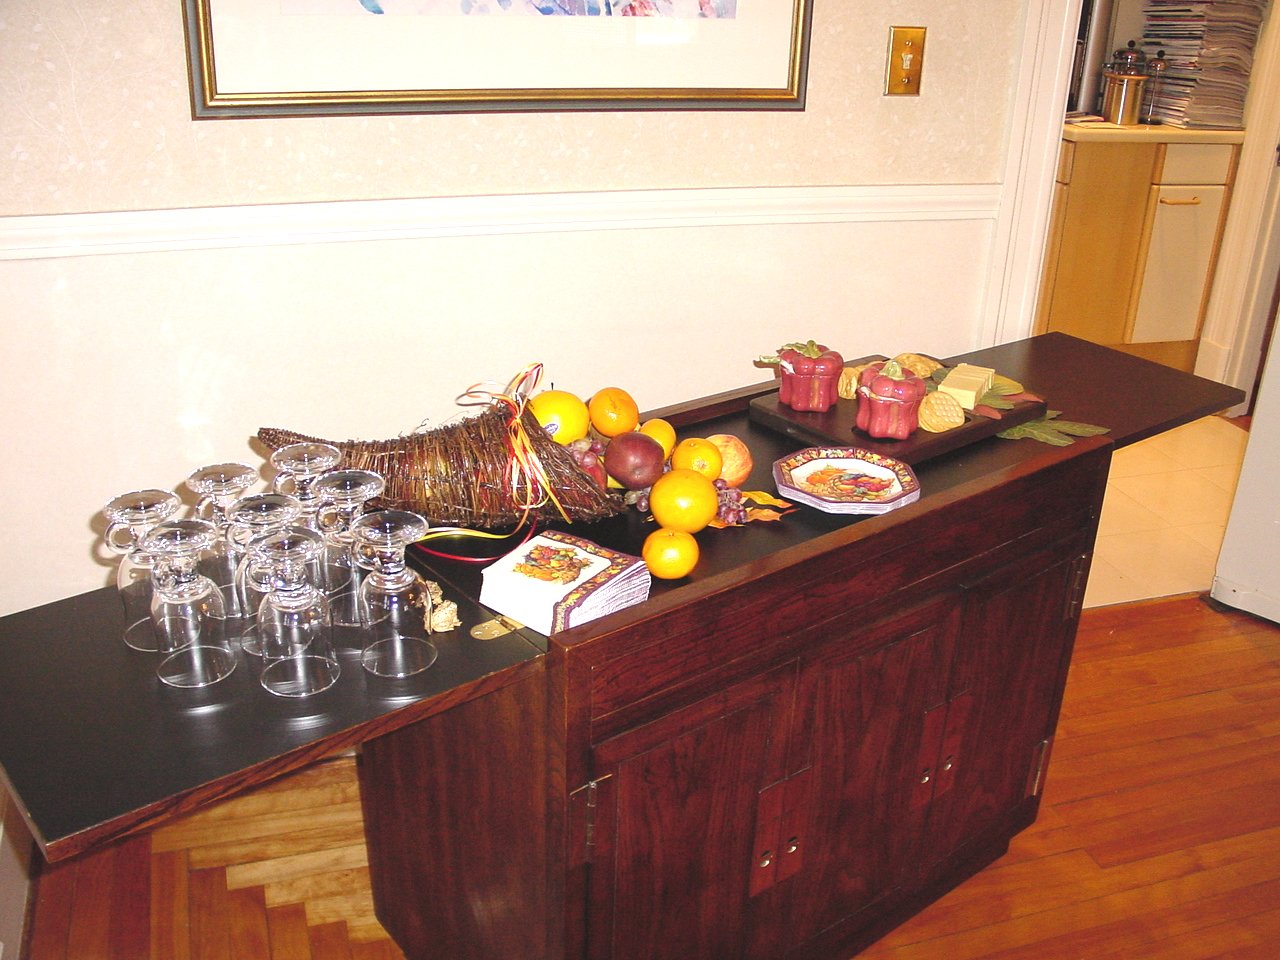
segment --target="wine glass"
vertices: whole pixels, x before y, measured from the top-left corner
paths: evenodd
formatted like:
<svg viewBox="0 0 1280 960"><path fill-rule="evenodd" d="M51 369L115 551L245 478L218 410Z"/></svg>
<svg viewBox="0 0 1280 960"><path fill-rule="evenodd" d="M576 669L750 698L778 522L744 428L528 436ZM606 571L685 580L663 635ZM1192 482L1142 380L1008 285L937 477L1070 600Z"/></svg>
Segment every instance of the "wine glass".
<svg viewBox="0 0 1280 960"><path fill-rule="evenodd" d="M200 467L187 478L186 486L201 496L195 508L195 516L208 519L214 524L217 536L200 561L201 572L212 579L222 593L227 615L238 618L242 613L235 585L235 577L240 555L237 545L226 536L229 526L228 509L259 477L253 468L241 463L221 463Z"/></svg>
<svg viewBox="0 0 1280 960"><path fill-rule="evenodd" d="M142 540L142 549L154 557L151 617L156 633L158 650L164 657L157 668L157 677L170 686L189 688L208 686L223 679L233 671L237 661L225 631L225 608L221 593L211 579L198 571L199 557L212 547L218 536L217 528L210 521L189 518L164 521L149 531Z"/></svg>
<svg viewBox="0 0 1280 960"><path fill-rule="evenodd" d="M271 533L281 530L295 522L301 511L301 506L295 498L285 494L259 493L240 498L228 510L228 535L240 557L236 573L236 589L240 612L239 639L241 648L247 653L261 657L261 645L257 627L257 615L263 597L270 589L270 567L255 549L256 542Z"/></svg>
<svg viewBox="0 0 1280 960"><path fill-rule="evenodd" d="M177 512L181 504L180 498L171 491L151 488L124 493L112 499L102 510L109 523L103 539L112 552L121 554L116 573L116 581L125 614L123 640L130 648L143 652L155 652L158 648L150 613L153 557L141 548L141 541L148 531Z"/></svg>
<svg viewBox="0 0 1280 960"><path fill-rule="evenodd" d="M341 669L332 649L329 605L323 594L308 578L308 572L323 548L322 536L308 528L292 526L255 540L254 551L270 569L271 589L263 598L258 613L258 628L265 665L260 678L261 685L273 695L296 698L317 694L331 687L338 678Z"/></svg>
<svg viewBox="0 0 1280 960"><path fill-rule="evenodd" d="M300 524L312 529L318 529L316 518L317 497L312 489L315 479L338 466L342 458L342 452L333 445L316 441L304 441L280 447L271 454L270 461L278 472L271 483L273 491L279 493L291 493L303 506Z"/></svg>
<svg viewBox="0 0 1280 960"><path fill-rule="evenodd" d="M335 628L355 627L360 625L357 597L364 570L355 563L352 549L353 537L350 528L353 521L360 516L367 501L379 495L386 486L383 477L376 472L360 469L339 469L323 474L315 480L311 488L317 499L317 523L324 537L325 547L321 568L323 588L329 600Z"/></svg>
<svg viewBox="0 0 1280 960"><path fill-rule="evenodd" d="M365 669L376 676L398 678L407 677L425 670L435 662L439 652L429 638L431 605L430 593L425 583L404 561L407 545L423 538L428 529L427 521L418 514L399 510L381 510L365 514L352 522L353 547L359 563L369 571L360 587L359 604L362 628L367 632L361 660Z"/></svg>

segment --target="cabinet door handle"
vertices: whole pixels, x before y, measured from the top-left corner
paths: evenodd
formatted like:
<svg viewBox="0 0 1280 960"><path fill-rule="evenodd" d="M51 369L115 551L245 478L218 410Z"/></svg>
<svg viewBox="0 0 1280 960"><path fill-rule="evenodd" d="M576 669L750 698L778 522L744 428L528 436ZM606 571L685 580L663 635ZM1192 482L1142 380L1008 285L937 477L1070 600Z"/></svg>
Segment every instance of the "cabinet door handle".
<svg viewBox="0 0 1280 960"><path fill-rule="evenodd" d="M1192 206L1201 204L1201 200L1198 196L1185 199L1178 199L1162 197L1159 200L1159 204L1181 206Z"/></svg>

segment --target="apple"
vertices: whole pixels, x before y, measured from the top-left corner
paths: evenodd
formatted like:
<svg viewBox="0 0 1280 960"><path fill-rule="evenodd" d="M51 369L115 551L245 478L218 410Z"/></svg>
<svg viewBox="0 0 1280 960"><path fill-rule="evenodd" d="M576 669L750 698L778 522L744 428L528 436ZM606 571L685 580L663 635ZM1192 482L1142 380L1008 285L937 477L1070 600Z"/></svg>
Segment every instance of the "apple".
<svg viewBox="0 0 1280 960"><path fill-rule="evenodd" d="M663 474L665 455L662 445L659 441L645 434L633 431L613 437L604 451L603 464L607 474L624 487L633 490L643 489L650 486Z"/></svg>

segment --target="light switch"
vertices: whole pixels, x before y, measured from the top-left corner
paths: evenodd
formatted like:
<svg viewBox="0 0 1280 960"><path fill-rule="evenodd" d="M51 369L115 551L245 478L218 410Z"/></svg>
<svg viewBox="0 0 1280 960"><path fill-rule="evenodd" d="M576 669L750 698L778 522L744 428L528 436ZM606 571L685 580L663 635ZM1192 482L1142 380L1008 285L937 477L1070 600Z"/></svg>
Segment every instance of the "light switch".
<svg viewBox="0 0 1280 960"><path fill-rule="evenodd" d="M926 28L893 26L890 30L886 70L885 94L889 96L914 96L920 94L925 42Z"/></svg>

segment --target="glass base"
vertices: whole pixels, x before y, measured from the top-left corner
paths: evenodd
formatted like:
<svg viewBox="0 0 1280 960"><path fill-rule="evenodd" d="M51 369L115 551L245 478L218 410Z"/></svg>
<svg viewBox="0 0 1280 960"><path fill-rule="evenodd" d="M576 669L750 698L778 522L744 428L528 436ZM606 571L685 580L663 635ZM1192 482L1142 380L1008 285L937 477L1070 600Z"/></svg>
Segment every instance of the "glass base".
<svg viewBox="0 0 1280 960"><path fill-rule="evenodd" d="M395 678L404 678L421 672L433 665L438 656L438 651L434 644L427 640L419 638L399 636L374 642L364 648L361 658L364 669L377 676Z"/></svg>
<svg viewBox="0 0 1280 960"><path fill-rule="evenodd" d="M274 660L263 669L260 680L262 686L273 695L284 697L297 698L315 695L331 687L337 680L340 673L340 665L333 659L321 656L307 655Z"/></svg>
<svg viewBox="0 0 1280 960"><path fill-rule="evenodd" d="M157 668L157 676L163 682L173 687L186 688L196 688L208 686L224 679L232 673L236 665L236 658L232 652L221 646L189 645L180 649L166 657Z"/></svg>

